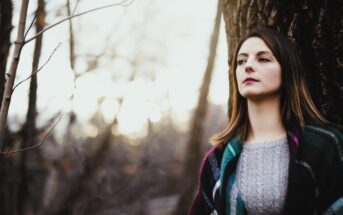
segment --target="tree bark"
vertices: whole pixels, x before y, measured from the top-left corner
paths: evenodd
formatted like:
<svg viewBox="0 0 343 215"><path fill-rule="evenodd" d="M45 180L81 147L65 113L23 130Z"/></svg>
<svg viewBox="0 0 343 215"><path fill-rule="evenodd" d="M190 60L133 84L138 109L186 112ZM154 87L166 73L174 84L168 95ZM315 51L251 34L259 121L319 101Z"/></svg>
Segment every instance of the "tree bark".
<svg viewBox="0 0 343 215"><path fill-rule="evenodd" d="M5 75L6 69L7 59L9 52L10 44L10 35L12 28L12 1L10 0L0 0L0 53L0 101L2 101L5 83ZM0 110L1 108L1 103L0 105Z"/></svg>
<svg viewBox="0 0 343 215"><path fill-rule="evenodd" d="M10 46L11 44L10 39L10 35L13 27L12 24L12 15L13 6L11 0L0 0L0 101L2 101L5 84L5 80L6 67L9 51ZM0 210L0 214L14 214L13 210L16 206L10 203L14 203L16 199L16 196L14 196L14 190L17 186L13 179L13 160L9 160L5 164L3 158L0 154L0 199L2 199ZM0 108L1 110L1 103Z"/></svg>
<svg viewBox="0 0 343 215"><path fill-rule="evenodd" d="M17 38L15 42L14 52L9 70L7 74L7 78L3 97L2 102L0 113L0 150L1 152L2 148L6 127L6 124L9 107L12 94L12 89L14 84L17 68L19 62L20 56L21 51L24 44L24 35L27 16L28 2L30 1L26 0L22 0L22 4L21 5L19 22L18 27Z"/></svg>
<svg viewBox="0 0 343 215"><path fill-rule="evenodd" d="M30 81L29 96L29 100L28 109L26 117L26 121L22 129L23 141L22 148L26 148L31 146L36 143L36 118L37 112L36 108L37 98L37 76L36 72L38 69L39 61L41 53L42 45L43 35L40 35L35 41L34 53L33 57L32 68L32 75ZM18 194L18 210L19 214L24 214L27 209L28 202L29 188L31 179L28 177L29 169L27 165L27 161L28 159L26 151L22 151L20 159L20 171L21 179ZM42 30L45 24L45 5L44 0L38 0L37 5L38 5L36 13L37 18L36 23L36 33ZM38 200L30 198L29 201L33 203ZM33 195L29 195L32 197Z"/></svg>
<svg viewBox="0 0 343 215"><path fill-rule="evenodd" d="M204 125L207 109L208 104L207 99L209 93L209 89L215 61L219 35L221 18L222 10L222 1L218 0L217 11L215 21L215 25L212 33L209 50L210 50L208 61L203 80L202 86L201 86L198 104L194 113L190 133L190 137L186 145L184 165L183 169L182 178L184 179L183 188L180 199L179 198L176 214L187 214L192 199L191 197L194 193L198 179L198 172L199 166L201 159L201 150L202 136L204 129Z"/></svg>
<svg viewBox="0 0 343 215"><path fill-rule="evenodd" d="M250 1L244 0L224 0L224 7L223 11L229 52L229 61L230 65L233 56L234 50L240 38L255 27L260 26L268 26L285 34L290 38L298 50L304 66L308 84L312 98L322 114L328 119L333 122L339 124L343 123L343 81L343 42L343 1L338 0L328 1L317 1L311 0L299 1L293 0L285 2L286 1L268 0L269 1L255 0ZM230 98L232 98L231 91L230 89Z"/></svg>
<svg viewBox="0 0 343 215"><path fill-rule="evenodd" d="M38 69L42 47L43 35L40 35L35 41L35 45L34 50L32 66L32 75L30 79L29 98L29 102L28 109L26 117L26 122L23 128L25 135L26 141L28 144L23 148L33 145L35 137L36 131L36 120L37 112L36 108L37 98L37 86L38 88L37 80L37 76L36 72ZM37 14L36 29L36 33L42 30L45 24L45 4L44 0L38 0Z"/></svg>

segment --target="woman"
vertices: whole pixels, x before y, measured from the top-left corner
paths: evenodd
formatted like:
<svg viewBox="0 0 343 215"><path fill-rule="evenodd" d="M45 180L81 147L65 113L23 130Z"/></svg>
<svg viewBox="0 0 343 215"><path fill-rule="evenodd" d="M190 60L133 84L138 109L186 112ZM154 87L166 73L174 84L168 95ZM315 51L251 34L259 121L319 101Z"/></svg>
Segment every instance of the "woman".
<svg viewBox="0 0 343 215"><path fill-rule="evenodd" d="M305 81L299 57L295 49L287 37L276 31L266 28L261 28L254 31L241 40L236 50L231 68L234 72L230 74L232 93L232 101L229 105L229 121L227 127L212 138L212 142L215 146L207 153L200 170L199 188L190 210L190 214L292 214L343 214L343 138L342 133L331 125L318 111L310 97Z"/></svg>

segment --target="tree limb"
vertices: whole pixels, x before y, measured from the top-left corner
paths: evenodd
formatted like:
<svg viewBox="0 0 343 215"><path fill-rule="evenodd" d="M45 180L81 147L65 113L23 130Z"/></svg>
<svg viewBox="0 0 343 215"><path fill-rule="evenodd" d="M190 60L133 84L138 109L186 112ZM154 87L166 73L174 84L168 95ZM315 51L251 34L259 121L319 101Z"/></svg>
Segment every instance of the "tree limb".
<svg viewBox="0 0 343 215"><path fill-rule="evenodd" d="M26 44L30 42L48 30L66 21L79 16L92 12L103 9L115 6L127 6L133 3L136 0L130 0L132 1L127 4L124 3L128 1L129 0L125 0L123 1L118 3L114 3L99 7L89 10L73 15L67 17L57 22L46 27L46 28L39 32L35 35L27 40L25 40L24 44Z"/></svg>
<svg viewBox="0 0 343 215"><path fill-rule="evenodd" d="M43 144L45 140L51 133L55 128L61 120L63 118L62 114L60 114L58 120L56 120L56 121L47 131L43 137L43 139L37 144L30 147L25 148L11 151L8 150L7 152L0 152L0 154L4 155L16 153L25 151L33 149L38 147Z"/></svg>
<svg viewBox="0 0 343 215"><path fill-rule="evenodd" d="M37 18L37 13L36 13L32 21L31 22L29 27L26 31L25 35L24 36L25 39L28 33L32 27Z"/></svg>
<svg viewBox="0 0 343 215"><path fill-rule="evenodd" d="M55 48L46 61L39 69L34 72L30 73L32 74L26 78L18 83L13 87L12 94L14 90L21 84L29 79L33 76L35 75L42 70L45 65L49 62L53 55L60 46L62 43L61 41Z"/></svg>

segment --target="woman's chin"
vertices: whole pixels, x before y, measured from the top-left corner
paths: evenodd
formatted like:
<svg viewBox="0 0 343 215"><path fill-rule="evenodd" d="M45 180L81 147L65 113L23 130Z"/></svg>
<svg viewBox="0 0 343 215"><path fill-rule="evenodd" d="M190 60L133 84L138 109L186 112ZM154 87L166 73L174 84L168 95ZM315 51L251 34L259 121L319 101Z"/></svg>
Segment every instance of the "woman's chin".
<svg viewBox="0 0 343 215"><path fill-rule="evenodd" d="M245 92L241 94L241 95L248 100L255 101L259 101L267 99L275 99L279 98L280 94L277 92L261 93L263 92Z"/></svg>
<svg viewBox="0 0 343 215"><path fill-rule="evenodd" d="M255 100L259 100L264 99L262 98L264 97L259 94L247 94L242 96L248 100L255 101Z"/></svg>
<svg viewBox="0 0 343 215"><path fill-rule="evenodd" d="M247 99L251 99L263 96L262 94L255 91L242 91L244 92L240 93L243 97Z"/></svg>

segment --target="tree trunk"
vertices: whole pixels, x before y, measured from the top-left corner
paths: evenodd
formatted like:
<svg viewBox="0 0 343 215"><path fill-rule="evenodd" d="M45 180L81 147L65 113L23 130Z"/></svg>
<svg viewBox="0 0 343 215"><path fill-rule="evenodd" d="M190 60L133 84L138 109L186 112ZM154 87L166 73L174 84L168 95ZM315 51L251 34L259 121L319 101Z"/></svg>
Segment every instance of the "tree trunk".
<svg viewBox="0 0 343 215"><path fill-rule="evenodd" d="M298 50L304 66L308 84L312 98L322 114L331 121L339 124L343 123L343 81L343 45L343 1L338 0L328 1L316 1L312 0L298 1L295 0L287 1L268 0L270 1L254 0L250 1L244 0L224 0L224 7L223 11L228 44L229 48L229 64L233 56L234 50L240 38L253 28L259 26L268 26L285 34L290 38Z"/></svg>
<svg viewBox="0 0 343 215"><path fill-rule="evenodd" d="M22 0L21 4L19 21L18 24L17 38L15 42L14 51L11 61L9 71L6 75L6 82L2 102L0 112L0 152L2 149L6 128L6 125L8 112L10 105L11 98L18 65L22 48L24 45L24 36L26 23L28 6L29 0Z"/></svg>
<svg viewBox="0 0 343 215"><path fill-rule="evenodd" d="M5 78L7 59L9 53L10 43L10 35L12 28L12 1L10 0L0 0L0 101L2 101L5 83ZM1 108L1 103L0 105L0 110Z"/></svg>
<svg viewBox="0 0 343 215"><path fill-rule="evenodd" d="M0 0L0 101L2 101L4 90L6 77L5 75L6 71L6 67L9 51L10 46L11 44L10 39L10 35L13 27L12 24L12 15L13 6L11 0ZM13 173L14 159L10 159L5 162L4 157L0 154L0 198L2 201L0 209L0 214L16 214L12 211L16 208L15 202L16 198L14 195L17 184L15 180L15 173ZM8 140L12 137L9 135L5 137L7 142L13 142ZM0 108L1 110L1 103Z"/></svg>
<svg viewBox="0 0 343 215"><path fill-rule="evenodd" d="M219 35L220 25L222 10L222 2L223 1L219 0L218 3L214 29L211 37L210 46L210 51L208 59L208 63L205 72L203 82L201 88L197 107L194 113L190 133L190 138L186 146L184 164L182 176L184 180L182 193L178 203L176 214L186 214L190 206L191 202L196 186L198 179L198 171L201 158L201 150L202 136L204 129L204 124L207 111L207 98L209 93L209 89L215 61L217 47Z"/></svg>
<svg viewBox="0 0 343 215"><path fill-rule="evenodd" d="M72 21L71 19L68 21L69 25L69 35L70 37L69 42L69 46L70 48L69 50L69 54L70 64L73 71L75 68L75 61L74 44L74 37L73 30ZM67 5L66 3L67 10L67 14L68 16L75 15L71 13L70 2L70 0L67 0Z"/></svg>
<svg viewBox="0 0 343 215"><path fill-rule="evenodd" d="M75 87L77 76L75 69L75 42L73 30L72 19L68 19L69 33L69 58L71 69L74 74L74 90L75 92ZM76 114L72 109L69 114L69 121L66 130L64 141L66 143L66 147L70 147L72 139L72 128L75 122L76 122L77 116ZM68 17L73 15L71 9L70 0L67 0L66 5L67 13ZM74 93L72 93L70 100L73 101L74 99Z"/></svg>
<svg viewBox="0 0 343 215"><path fill-rule="evenodd" d="M22 130L23 137L23 141L22 148L26 148L31 146L36 143L36 118L37 112L36 108L37 94L37 76L35 73L38 69L39 62L42 46L42 40L43 35L39 35L35 41L34 53L33 57L32 68L32 75L30 80L29 99L28 112L27 110L26 121ZM30 167L27 165L28 161L28 152L22 151L20 159L20 171L21 179L18 194L18 214L25 214L29 210L35 210L34 206L39 200L33 198L32 197L36 195L32 194L30 195L29 191L30 182L33 181L34 174L30 179L29 175ZM44 0L38 0L37 5L38 5L36 13L37 18L36 23L36 33L42 30L45 24L45 5ZM39 153L39 151L35 151L34 153Z"/></svg>

